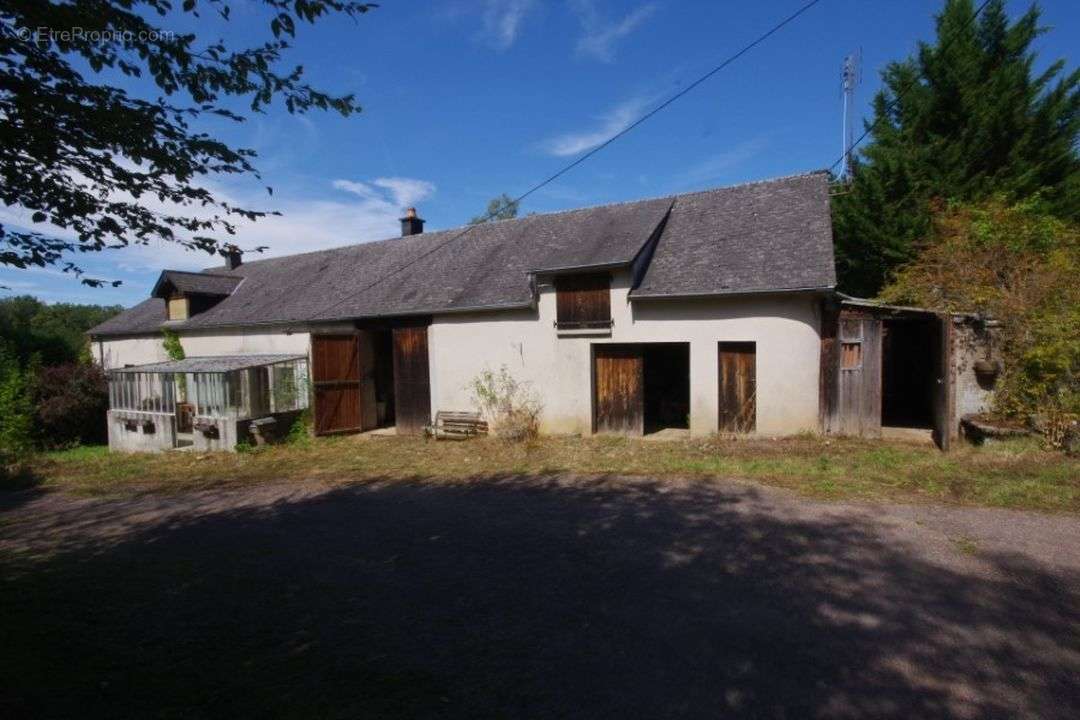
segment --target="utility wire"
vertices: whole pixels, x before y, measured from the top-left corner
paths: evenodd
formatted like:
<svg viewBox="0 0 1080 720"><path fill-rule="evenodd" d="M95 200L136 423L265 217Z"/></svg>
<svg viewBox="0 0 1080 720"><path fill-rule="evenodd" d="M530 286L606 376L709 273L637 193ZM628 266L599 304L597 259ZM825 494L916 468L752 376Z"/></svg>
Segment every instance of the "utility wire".
<svg viewBox="0 0 1080 720"><path fill-rule="evenodd" d="M600 152L696 88L752 50L819 3L822 0L811 0L719 64L600 144L533 186L506 205L491 210L477 223L468 226L455 235L436 245L427 251L327 307L321 314L334 309L378 284L401 273L409 267L465 236L478 225L491 219L507 206L513 206L564 175Z"/></svg>
<svg viewBox="0 0 1080 720"><path fill-rule="evenodd" d="M854 142L828 169L830 173L870 134L884 118L889 116L898 103L902 100L905 94L918 82L916 78L895 95L893 99L886 105L885 112L881 113L864 131ZM944 53L948 47L961 33L966 31L975 21L992 0L984 0L967 22L941 45L938 53Z"/></svg>

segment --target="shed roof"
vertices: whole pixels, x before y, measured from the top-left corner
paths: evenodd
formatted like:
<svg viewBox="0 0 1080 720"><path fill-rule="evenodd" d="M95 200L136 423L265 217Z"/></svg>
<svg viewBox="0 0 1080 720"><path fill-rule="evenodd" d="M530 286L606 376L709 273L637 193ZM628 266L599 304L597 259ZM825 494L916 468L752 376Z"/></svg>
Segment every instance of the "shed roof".
<svg viewBox="0 0 1080 720"><path fill-rule="evenodd" d="M176 360L119 368L109 372L130 373L220 373L265 366L296 360L305 359L306 355L288 354L253 354L243 355L193 357Z"/></svg>
<svg viewBox="0 0 1080 720"><path fill-rule="evenodd" d="M835 286L826 174L818 172L720 189L525 217L453 229L245 263L233 270L214 268L202 274L236 279L238 285L213 308L168 326L178 330L304 322L526 307L534 301L529 273L570 268L626 266L633 262L659 227L663 229L641 285L632 292L634 298L759 292ZM90 335L133 335L157 332L166 318L164 300L152 298L90 330Z"/></svg>

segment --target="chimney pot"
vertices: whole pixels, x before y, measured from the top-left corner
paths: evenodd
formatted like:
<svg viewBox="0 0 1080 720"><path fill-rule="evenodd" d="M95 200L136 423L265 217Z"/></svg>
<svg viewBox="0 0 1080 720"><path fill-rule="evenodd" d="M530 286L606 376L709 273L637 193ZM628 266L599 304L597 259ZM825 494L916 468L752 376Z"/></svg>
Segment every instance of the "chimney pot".
<svg viewBox="0 0 1080 720"><path fill-rule="evenodd" d="M239 267L242 263L242 252L236 245L230 244L226 244L221 251L225 258L225 262L227 270L233 270Z"/></svg>
<svg viewBox="0 0 1080 720"><path fill-rule="evenodd" d="M423 232L424 220L418 217L415 207L406 208L405 216L400 218L401 226L401 236L404 237L419 234Z"/></svg>

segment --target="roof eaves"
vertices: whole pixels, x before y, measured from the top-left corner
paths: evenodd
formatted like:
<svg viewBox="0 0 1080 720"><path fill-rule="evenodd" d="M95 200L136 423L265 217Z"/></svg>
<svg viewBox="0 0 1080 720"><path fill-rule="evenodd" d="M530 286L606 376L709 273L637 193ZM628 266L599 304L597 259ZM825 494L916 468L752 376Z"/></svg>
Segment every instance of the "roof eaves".
<svg viewBox="0 0 1080 720"><path fill-rule="evenodd" d="M667 293L643 292L636 290L630 292L631 299L689 299L719 297L734 297L750 295L779 294L787 294L809 292L829 292L835 290L834 284L824 286L813 286L786 288L756 288L704 293Z"/></svg>

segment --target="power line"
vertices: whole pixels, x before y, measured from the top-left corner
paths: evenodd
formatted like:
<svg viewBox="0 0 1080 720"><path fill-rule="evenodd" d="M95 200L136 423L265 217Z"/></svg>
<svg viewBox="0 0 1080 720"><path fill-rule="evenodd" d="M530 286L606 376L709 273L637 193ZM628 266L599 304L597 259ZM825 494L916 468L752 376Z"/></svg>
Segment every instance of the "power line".
<svg viewBox="0 0 1080 720"><path fill-rule="evenodd" d="M577 167L651 118L742 57L820 2L822 0L810 0L794 12L701 76L657 106L618 132L580 157L571 162L512 200L510 204L518 203ZM340 300L327 307L325 311L330 311L380 283L402 272L413 265L466 235L477 225L492 219L504 207L498 207L488 212L479 223L469 225L458 233L387 274L356 290Z"/></svg>
<svg viewBox="0 0 1080 720"><path fill-rule="evenodd" d="M872 132L882 120L890 114L903 97L905 93L915 85L918 80L913 80L908 85L895 95L892 101L887 104L884 112L879 115L847 149L828 169L830 173L847 157L851 155L852 151ZM992 0L984 0L967 22L941 45L939 53L943 53L947 48L959 35L970 27Z"/></svg>

